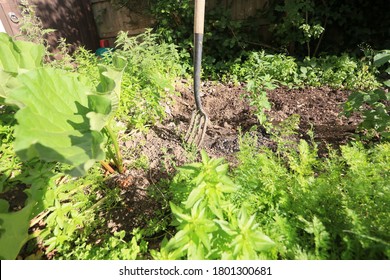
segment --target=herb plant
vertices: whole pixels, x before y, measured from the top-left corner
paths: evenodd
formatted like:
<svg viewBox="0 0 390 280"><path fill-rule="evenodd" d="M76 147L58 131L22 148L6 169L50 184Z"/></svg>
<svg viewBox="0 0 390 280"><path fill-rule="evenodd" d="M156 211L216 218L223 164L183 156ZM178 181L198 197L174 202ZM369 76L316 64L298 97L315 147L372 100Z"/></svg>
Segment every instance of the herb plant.
<svg viewBox="0 0 390 280"><path fill-rule="evenodd" d="M202 162L181 167L177 180L190 176L190 186L184 188L188 194L180 190L186 182L181 180L181 184L175 185L174 193L182 193L181 197L186 199L179 206L172 202L171 207L177 232L172 238L164 240L159 251L153 253L154 257L160 259L253 259L259 258L259 252L270 249L274 244L272 240L262 232L255 220L255 216L249 215L245 207L237 208L229 201L229 195L237 191L238 187L228 176L228 165L223 163L223 159L210 159L204 151L202 151ZM181 198L177 198L173 200L180 202Z"/></svg>

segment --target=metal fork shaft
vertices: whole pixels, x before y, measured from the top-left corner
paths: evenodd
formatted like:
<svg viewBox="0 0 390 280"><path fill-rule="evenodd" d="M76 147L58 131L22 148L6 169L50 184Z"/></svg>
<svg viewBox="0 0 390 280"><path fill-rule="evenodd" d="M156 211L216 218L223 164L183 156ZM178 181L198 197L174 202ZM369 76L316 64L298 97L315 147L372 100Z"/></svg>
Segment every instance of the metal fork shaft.
<svg viewBox="0 0 390 280"><path fill-rule="evenodd" d="M201 81L200 77L201 75L201 66L203 43L204 26L205 4L205 0L195 0L194 32L194 96L196 107L196 111L194 111L192 115L190 125L186 137L186 141L195 143L199 147L202 143L206 132L209 119L202 105L200 93Z"/></svg>

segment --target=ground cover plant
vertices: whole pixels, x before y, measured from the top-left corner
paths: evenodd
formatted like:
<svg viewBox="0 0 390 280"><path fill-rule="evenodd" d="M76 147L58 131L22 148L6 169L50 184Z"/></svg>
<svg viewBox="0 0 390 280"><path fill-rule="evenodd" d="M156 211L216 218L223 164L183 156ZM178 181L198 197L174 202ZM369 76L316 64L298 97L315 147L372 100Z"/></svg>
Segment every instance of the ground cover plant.
<svg viewBox="0 0 390 280"><path fill-rule="evenodd" d="M379 51L360 59L346 54L300 59L288 55L258 51L237 54L223 69L212 70L224 81L205 81L202 86L205 109L209 112L211 121L201 151L183 141L194 104L187 55L163 36L149 31L131 38L125 32L118 35L115 49L100 57L82 47L73 54L64 53L64 60L50 61L44 59L45 45L15 40L6 35L0 35L0 141L0 258L60 259L390 259L390 237L387 230L390 226L389 115L388 71L389 51Z"/></svg>

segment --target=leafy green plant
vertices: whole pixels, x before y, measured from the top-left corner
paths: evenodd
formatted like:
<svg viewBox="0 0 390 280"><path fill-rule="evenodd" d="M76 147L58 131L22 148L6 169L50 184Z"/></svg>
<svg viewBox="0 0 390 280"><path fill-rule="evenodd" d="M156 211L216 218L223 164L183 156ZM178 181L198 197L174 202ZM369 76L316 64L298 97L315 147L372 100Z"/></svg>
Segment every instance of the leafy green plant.
<svg viewBox="0 0 390 280"><path fill-rule="evenodd" d="M127 252L123 246L129 245L123 240L125 232L119 233L111 234L100 228L105 219L97 218L98 212L109 208L119 201L118 191L114 189L107 189L103 175L97 165L87 173L87 175L76 180L66 176L63 177L59 184L51 184L45 194L44 201L46 204L43 211L34 219L34 223L38 223L46 225L41 229L39 229L32 234L30 238L36 238L37 242L45 248L45 255L51 255L55 259L103 259L109 256L113 258L115 254L130 252L130 248ZM95 241L100 238L105 239L101 241L104 247L95 245ZM120 246L124 250L116 251ZM126 253L123 257L130 257Z"/></svg>
<svg viewBox="0 0 390 280"><path fill-rule="evenodd" d="M57 161L76 166L74 170L75 174L81 175L97 160L101 160L105 158L102 146L104 138L100 131L105 127L109 131L109 125L105 125L110 122L119 102L121 70L111 70L104 66L100 66L100 83L96 90L90 88L88 80L79 75L60 70L42 66L43 52L41 46L22 41L15 42L6 35L1 35L2 41L7 43L2 45L1 58L1 72L6 81L2 96L6 97L5 104L14 105L20 109L14 116L18 122L15 129L15 151L24 161L37 157L47 161ZM117 58L115 67L123 67L123 61Z"/></svg>
<svg viewBox="0 0 390 280"><path fill-rule="evenodd" d="M274 89L280 86L294 87L317 86L329 86L334 88L357 89L371 89L378 85L378 83L373 71L368 64L359 61L345 54L341 56L329 56L317 58L306 58L302 61L296 61L295 58L281 54L267 54L265 51L248 53L248 57L240 59L230 66L230 72L226 77L227 80L239 81L246 82L247 90L251 93L246 96L252 105L257 109L255 113L259 120L260 124L266 125L267 121L266 113L271 107L267 97L267 91Z"/></svg>
<svg viewBox="0 0 390 280"><path fill-rule="evenodd" d="M5 33L0 33L0 40L1 44L0 53L0 78L2 82L0 86L0 102L3 103L10 90L18 86L17 76L29 70L42 66L42 61L44 54L44 47L33 43L21 41L15 41Z"/></svg>
<svg viewBox="0 0 390 280"><path fill-rule="evenodd" d="M19 1L21 13L22 16L20 21L19 26L21 32L21 36L23 40L36 43L45 47L45 55L50 56L49 47L50 47L47 41L47 35L54 32L56 29L44 28L41 20L36 14L36 6L31 4L28 0Z"/></svg>
<svg viewBox="0 0 390 280"><path fill-rule="evenodd" d="M101 131L104 127L112 140L114 138L109 126L119 102L121 72L124 66L123 61L119 58L113 59L113 66L118 68L114 70L104 66L100 66L100 82L96 89L91 88L90 83L86 78L79 75L58 69L43 66L43 46L32 43L21 41L16 42L5 34L0 34L0 73L2 81L1 96L1 102L16 109L15 118L17 122L14 133L15 137L14 143L15 153L25 162L36 160L65 163L72 167L70 171L73 175L83 175L93 164L97 160L103 160L105 156L103 145L105 139ZM41 201L47 187L46 185L55 174L51 171L42 176L39 163L34 169L39 174L38 178L31 177L29 197L24 208L18 212L8 212L8 203L2 199L1 219L2 223L0 243L5 245L9 237L18 231L18 243L12 250L4 251L1 258L13 258L26 240L27 225L34 207ZM18 217L13 224L8 223L13 216Z"/></svg>
<svg viewBox="0 0 390 280"><path fill-rule="evenodd" d="M237 63L232 65L228 79L242 81L259 80L259 84L263 78L265 83L270 80L273 84L291 87L296 86L300 87L309 86L329 86L333 88L356 89L373 89L379 85L369 61L360 61L346 54L338 56L324 56L316 58L310 58L306 57L304 60L300 61L293 57L281 54L269 54L264 51L259 52L251 52L244 61L238 59Z"/></svg>
<svg viewBox="0 0 390 280"><path fill-rule="evenodd" d="M18 211L10 213L8 207L9 209L9 205L6 200L0 199L0 220L1 224L0 229L1 236L0 243L2 250L0 255L0 259L14 259L17 255L22 247L28 239L29 217L30 219L32 208L34 207L34 203L29 203L22 209Z"/></svg>
<svg viewBox="0 0 390 280"><path fill-rule="evenodd" d="M174 44L165 43L159 35L153 34L149 28L146 32L134 37L129 37L127 33L123 32L119 33L116 41L117 49L115 52L126 58L127 62L127 66L124 71L122 86L122 98L117 115L117 117L126 123L128 128L134 128L143 130L165 117L165 103L169 102L169 94L173 94L174 90L174 83L175 79L183 74L183 69L179 62L179 54Z"/></svg>
<svg viewBox="0 0 390 280"><path fill-rule="evenodd" d="M15 121L13 117L14 112L10 108L4 107L0 109L0 158L1 162L0 169L0 194L4 191L9 188L8 181L12 176L17 176L20 172L16 171L21 169L21 163L19 158L15 157L15 153L13 148L14 134L13 136L14 128L14 123Z"/></svg>
<svg viewBox="0 0 390 280"><path fill-rule="evenodd" d="M246 208L236 208L229 200L229 194L236 192L239 187L227 176L228 170L228 165L223 163L223 159L210 159L204 151L201 151L202 162L188 165L179 168L180 172L178 176L190 177L192 187L187 186L184 191L179 189L179 194L173 201L181 202L180 207L173 202L170 203L175 222L177 232L170 240L164 239L159 252L154 251L153 256L158 259L255 259L259 257L259 252L270 249L273 245L272 240L262 233L255 221L255 216L248 215ZM180 186L189 183L182 180ZM185 197L185 201L180 200Z"/></svg>
<svg viewBox="0 0 390 280"><path fill-rule="evenodd" d="M325 1L321 0L279 0L270 2L270 8L268 13L268 17L270 24L270 30L273 34L272 39L273 45L285 47L291 55L306 56L316 57L322 53L320 52L337 55L348 50L351 53L358 53L358 47L362 42L370 44L376 49L388 48L388 33L385 28L389 23L389 19L381 15L387 4L384 0L376 3L375 7L371 7L369 3L363 0L359 0L352 2L342 2L334 0Z"/></svg>
<svg viewBox="0 0 390 280"><path fill-rule="evenodd" d="M262 252L263 257L269 259L381 259L389 257L389 236L384 229L390 221L386 209L390 202L387 180L390 174L389 169L388 143L378 145L367 149L360 143L341 147L341 155L331 149L329 158L320 158L317 154L317 148L303 141L295 148L282 151L283 157L257 145L257 139L246 134L241 141L241 149L238 156L240 163L233 171L233 179L242 186L232 198L236 206L245 205L250 213L257 213L257 221L263 230L276 243L272 250Z"/></svg>
<svg viewBox="0 0 390 280"><path fill-rule="evenodd" d="M267 98L267 94L266 90L271 90L277 88L272 82L270 76L264 76L260 79L249 80L247 87L248 91L252 94L249 97L250 101L250 105L256 108L255 114L258 120L261 125L265 125L267 120L266 110L271 109L271 105Z"/></svg>
<svg viewBox="0 0 390 280"><path fill-rule="evenodd" d="M280 85L287 85L298 84L299 82L297 75L297 65L294 59L281 54L277 54L273 55L264 53L265 51L255 52L250 53L247 60L243 63L238 61L241 65L231 69L231 76L238 80L244 80L247 84L247 90L251 93L246 97L250 100L250 104L256 108L256 112L255 113L261 125L266 125L267 117L265 111L271 109L271 105L268 100L267 95L267 90L271 90L276 88Z"/></svg>
<svg viewBox="0 0 390 280"><path fill-rule="evenodd" d="M298 73L299 77L305 85L314 86L319 86L326 85L334 88L355 89L372 89L378 86L378 82L369 64L351 57L345 53L339 56L327 56L315 58L305 58L303 61L298 63L299 71Z"/></svg>
<svg viewBox="0 0 390 280"><path fill-rule="evenodd" d="M103 240L100 240L100 244L91 244L86 237L77 239L76 244L71 246L65 254L57 259L63 259L68 260L72 259L79 260L137 260L142 254L146 252L147 244L142 238L142 230L136 229L132 231L132 236L130 241L125 240L126 232L124 231L115 232L111 235L103 236Z"/></svg>
<svg viewBox="0 0 390 280"><path fill-rule="evenodd" d="M229 61L234 60L243 51L254 47L259 40L258 36L258 19L254 18L244 19L235 19L232 7L232 2L218 1L207 6L205 17L204 55L203 64L204 75L215 79L219 78L221 71L225 71L229 65ZM181 58L182 64L185 64L187 69L190 69L193 46L193 32L194 6L193 2L188 0L182 1L171 0L167 1L158 0L150 1L150 13L156 21L155 28L156 32L162 36L167 42L177 45L183 57ZM134 10L132 5L128 5L127 7ZM126 1L118 0L122 2L132 2ZM223 47L223 51L221 53L221 47Z"/></svg>
<svg viewBox="0 0 390 280"><path fill-rule="evenodd" d="M382 139L386 141L390 140L390 106L389 108L390 96L388 90L380 88L368 92L360 91L352 92L344 106L344 113L348 116L357 111L362 113L363 119L359 126L360 131L364 132L364 137L369 139L374 137ZM384 66L388 67L390 63L390 51L387 50L380 52L374 56L373 61L374 66L379 68ZM383 87L390 88L390 79L388 79L383 81ZM384 70L385 74L390 75L390 67Z"/></svg>

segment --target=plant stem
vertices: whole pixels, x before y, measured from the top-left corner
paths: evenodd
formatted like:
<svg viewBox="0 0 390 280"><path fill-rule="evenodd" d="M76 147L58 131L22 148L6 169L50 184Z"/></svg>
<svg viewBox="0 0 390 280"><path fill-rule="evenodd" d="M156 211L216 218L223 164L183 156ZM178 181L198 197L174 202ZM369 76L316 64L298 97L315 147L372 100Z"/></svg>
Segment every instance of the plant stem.
<svg viewBox="0 0 390 280"><path fill-rule="evenodd" d="M115 134L111 128L108 125L104 127L113 145L115 153L115 155L112 159L118 169L119 173L123 173L124 171L122 157L118 143L117 135Z"/></svg>
<svg viewBox="0 0 390 280"><path fill-rule="evenodd" d="M106 171L107 171L112 174L115 173L114 169L109 165L110 164L104 161L100 161L100 163Z"/></svg>

